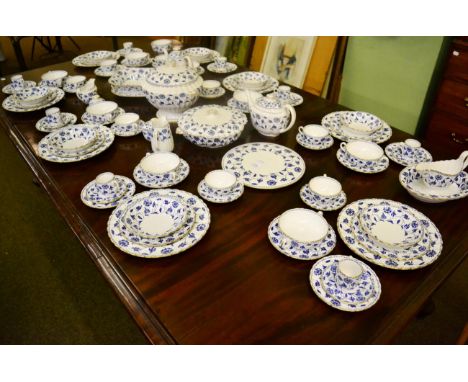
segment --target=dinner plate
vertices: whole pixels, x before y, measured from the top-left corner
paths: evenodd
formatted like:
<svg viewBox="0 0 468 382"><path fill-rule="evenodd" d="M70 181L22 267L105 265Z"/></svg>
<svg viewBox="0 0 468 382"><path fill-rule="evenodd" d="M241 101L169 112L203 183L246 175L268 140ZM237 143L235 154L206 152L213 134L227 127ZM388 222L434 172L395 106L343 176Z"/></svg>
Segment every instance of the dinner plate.
<svg viewBox="0 0 468 382"><path fill-rule="evenodd" d="M133 256L148 258L160 258L174 255L184 251L190 248L201 240L208 230L210 223L210 213L208 208L202 200L193 194L183 191L175 189L168 189L164 190L152 190L140 193L135 195L131 198L119 204L109 218L107 227L108 235L115 246L124 252ZM169 245L157 246L148 246L132 242L128 237L128 230L122 220L124 213L130 204L140 198L157 197L160 196L173 196L180 199L195 212L194 223L187 235L181 239Z"/></svg>
<svg viewBox="0 0 468 382"><path fill-rule="evenodd" d="M443 244L442 238L439 231L433 222L424 215L415 209L406 205L391 200L381 199L363 199L354 202L344 207L340 213L337 222L338 232L346 245L356 254L373 263L386 268L401 270L409 270L421 268L432 264L440 255L442 250ZM426 241L422 242L420 246L417 245L408 250L395 250L391 251L378 245L370 240L360 228L358 217L362 210L366 208L370 205L378 205L384 203L390 204L400 208L404 207L419 219L424 227Z"/></svg>
<svg viewBox="0 0 468 382"><path fill-rule="evenodd" d="M304 175L305 169L305 162L299 154L292 150L284 146L272 143L262 142L253 142L234 147L225 154L222 159L222 168L227 171L231 172L243 182L245 186L260 189L275 189L285 187L296 182Z"/></svg>

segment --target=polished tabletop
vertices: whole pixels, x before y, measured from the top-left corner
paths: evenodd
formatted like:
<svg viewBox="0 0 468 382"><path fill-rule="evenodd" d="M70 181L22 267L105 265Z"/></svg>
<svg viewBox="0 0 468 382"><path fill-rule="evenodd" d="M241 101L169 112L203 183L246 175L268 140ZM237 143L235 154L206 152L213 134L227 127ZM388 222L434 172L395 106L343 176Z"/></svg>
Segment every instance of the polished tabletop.
<svg viewBox="0 0 468 382"><path fill-rule="evenodd" d="M468 224L466 199L439 204L428 204L415 200L399 185L398 176L402 167L392 162L385 172L369 175L354 172L342 166L335 157L339 141L327 150L319 151L308 150L298 145L295 139L298 126L311 123L320 123L322 117L328 113L346 108L296 89L304 98L304 103L297 107L297 121L290 131L276 138L267 138L257 133L249 123L238 141L226 147L218 149L200 148L175 133L175 152L190 164L190 174L184 181L174 187L197 194L197 185L208 171L220 168L222 156L231 148L242 143L261 141L278 143L294 149L306 162L306 172L298 182L285 188L273 190L258 190L245 187L244 196L232 203L220 205L207 202L211 213L211 225L206 235L198 244L181 254L161 259L142 259L123 253L111 243L106 230L110 210L99 210L86 207L80 200L81 189L101 172L109 171L132 178L132 171L144 155L151 150L150 143L140 135L128 138L117 137L110 148L96 157L81 162L64 164L46 162L35 154L38 142L45 135L35 129L35 122L44 115L44 110L21 114L0 110L0 122L54 203L143 332L152 343L209 344L337 344L389 343L417 313L431 295L461 263L468 253ZM291 259L277 252L268 241L267 230L270 221L287 209L306 206L299 197L299 190L310 178L324 173L339 180L350 202L364 198L386 198L408 204L428 216L438 227L445 242L441 257L427 268L410 271L390 270L368 263L381 279L382 297L371 309L357 313L341 312L323 303L313 292L309 284L309 273L314 262ZM106 99L114 100L128 112L138 113L144 121L154 117L156 110L143 98L123 98L112 95L106 78L96 77L98 93ZM25 79L38 80L43 72L53 69L65 69L71 74L94 76L92 68L76 68L70 62L25 72ZM73 95L69 93L57 106L80 117L86 106ZM443 147L424 146L433 154L435 160L458 157L459 153L446 152ZM212 103L225 104L233 92L227 91L223 97L213 100L198 100L197 105ZM410 134L394 129L392 138L381 146L408 138ZM354 255L339 238L333 254ZM336 229L337 211L324 213L325 218ZM206 79L223 79L222 75L207 72L202 76ZM137 185L137 192L145 191L144 187ZM0 81L1 87L8 81Z"/></svg>

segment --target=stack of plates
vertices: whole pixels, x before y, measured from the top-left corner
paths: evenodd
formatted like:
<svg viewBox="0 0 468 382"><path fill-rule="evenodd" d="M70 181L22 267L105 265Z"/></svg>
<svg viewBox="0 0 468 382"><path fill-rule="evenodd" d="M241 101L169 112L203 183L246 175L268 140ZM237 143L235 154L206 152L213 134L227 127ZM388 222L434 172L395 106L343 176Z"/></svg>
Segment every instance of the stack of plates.
<svg viewBox="0 0 468 382"><path fill-rule="evenodd" d="M95 156L108 148L112 143L114 139L114 133L108 128L101 125L93 125L79 124L77 125L69 125L53 132L44 137L38 144L38 155L42 158L49 161L63 163L74 162L84 160Z"/></svg>
<svg viewBox="0 0 468 382"><path fill-rule="evenodd" d="M153 190L140 193L127 200L121 202L112 213L108 222L108 235L115 246L127 253L134 256L149 258L157 258L171 256L186 250L196 244L206 233L210 224L210 212L205 203L198 197L190 193L175 189L167 189L165 190Z"/></svg>
<svg viewBox="0 0 468 382"><path fill-rule="evenodd" d="M392 129L388 124L379 118L369 113L357 111L338 111L326 115L322 120L321 124L325 127L329 129L331 135L336 138L346 142L353 140L364 140L371 141L375 143L381 143L387 141L392 136Z"/></svg>
<svg viewBox="0 0 468 382"><path fill-rule="evenodd" d="M59 102L63 98L65 94L63 90L55 87L37 86L32 86L18 90L15 94L9 96L3 101L2 105L5 110L16 112L28 112L47 108Z"/></svg>
<svg viewBox="0 0 468 382"><path fill-rule="evenodd" d="M229 90L233 91L240 90L249 90L258 92L262 93L275 91L278 86L278 80L275 79L263 73L250 71L246 71L248 72L243 72L234 74L227 77L223 80L223 86Z"/></svg>
<svg viewBox="0 0 468 382"><path fill-rule="evenodd" d="M99 51L94 51L83 54L76 57L71 61L75 66L84 67L96 67L100 66L101 62L105 60L112 59L117 59L120 57L120 53L110 51L102 50L97 50Z"/></svg>
<svg viewBox="0 0 468 382"><path fill-rule="evenodd" d="M441 235L432 221L415 209L399 202L382 199L363 199L352 203L342 209L338 217L337 225L339 234L347 246L358 255L375 264L388 268L402 270L410 270L424 267L434 262L441 253L443 244Z"/></svg>

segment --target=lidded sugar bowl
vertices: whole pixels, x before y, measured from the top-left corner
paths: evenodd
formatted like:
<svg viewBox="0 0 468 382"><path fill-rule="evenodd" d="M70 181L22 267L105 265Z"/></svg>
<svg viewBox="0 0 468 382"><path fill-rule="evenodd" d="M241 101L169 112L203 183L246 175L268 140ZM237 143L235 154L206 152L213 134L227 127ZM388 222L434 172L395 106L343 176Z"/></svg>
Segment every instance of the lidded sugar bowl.
<svg viewBox="0 0 468 382"><path fill-rule="evenodd" d="M146 97L150 103L158 109L157 116L160 117L164 116L169 122L176 122L182 113L194 105L198 98L199 94L199 90L204 80L198 75L189 58L181 60L168 59L164 64L154 69L142 83L142 88Z"/></svg>

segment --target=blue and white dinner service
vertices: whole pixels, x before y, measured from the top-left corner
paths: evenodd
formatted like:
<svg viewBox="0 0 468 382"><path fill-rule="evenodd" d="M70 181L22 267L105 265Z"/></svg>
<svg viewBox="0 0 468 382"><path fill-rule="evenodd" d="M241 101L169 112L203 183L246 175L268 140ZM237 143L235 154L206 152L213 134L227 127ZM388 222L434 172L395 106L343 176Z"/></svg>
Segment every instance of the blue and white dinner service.
<svg viewBox="0 0 468 382"><path fill-rule="evenodd" d="M94 74L101 77L111 77L114 73L117 70L123 66L118 64L116 59L106 59L108 60L103 60L100 64L100 66L94 70Z"/></svg>
<svg viewBox="0 0 468 382"><path fill-rule="evenodd" d="M397 142L389 144L385 148L385 152L388 157L393 161L401 165L406 166L414 165L419 163L426 162L431 162L432 158L431 154L425 149L421 147L421 143L414 139L407 139L403 142Z"/></svg>
<svg viewBox="0 0 468 382"><path fill-rule="evenodd" d="M223 79L222 83L225 88L232 91L241 90L250 90L255 91L261 93L265 93L274 91L278 86L279 82L274 78L260 72L249 71L233 74Z"/></svg>
<svg viewBox="0 0 468 382"><path fill-rule="evenodd" d="M177 155L178 154L167 152L161 153L148 153L135 168L133 172L133 176L137 183L150 188L164 188L171 187L183 181L188 176L190 169L188 163Z"/></svg>
<svg viewBox="0 0 468 382"><path fill-rule="evenodd" d="M273 219L268 228L268 236L271 243L280 253L292 258L302 260L314 260L327 255L333 250L336 244L336 236L334 231L321 214L309 209L299 208L284 211L280 216Z"/></svg>
<svg viewBox="0 0 468 382"><path fill-rule="evenodd" d="M114 120L114 122L110 127L112 131L113 131L115 135L123 137L127 137L134 136L140 133L145 125L145 122L141 120L138 114L134 113L126 113L118 115Z"/></svg>
<svg viewBox="0 0 468 382"><path fill-rule="evenodd" d="M333 211L341 208L346 204L347 198L345 193L342 189L340 182L333 178L329 177L325 174L322 176L317 176L311 179L308 184L305 185L301 188L300 193L301 200L310 207L322 211Z"/></svg>
<svg viewBox="0 0 468 382"><path fill-rule="evenodd" d="M133 42L124 42L123 44L123 48L119 49L117 52L120 56L124 56L128 54L128 53L137 52L142 52L142 49L137 47L135 47L133 46Z"/></svg>
<svg viewBox="0 0 468 382"><path fill-rule="evenodd" d="M277 99L281 101L289 104L294 107L298 106L303 103L303 97L300 95L291 91L291 87L286 85L280 85L273 94Z"/></svg>
<svg viewBox="0 0 468 382"><path fill-rule="evenodd" d="M142 131L143 135L145 139L151 142L151 147L154 152L169 152L173 151L174 147L174 141L171 128L169 123L165 117L160 117L158 118L152 118L151 120L144 124Z"/></svg>
<svg viewBox="0 0 468 382"><path fill-rule="evenodd" d="M118 59L120 56L120 54L116 52L103 50L97 50L99 51L94 51L83 54L76 57L72 60L73 65L80 67L96 67L100 66L101 62L108 59Z"/></svg>
<svg viewBox="0 0 468 382"><path fill-rule="evenodd" d="M205 203L198 197L190 193L175 189L168 189L164 190L153 190L140 193L120 203L110 215L107 228L109 237L116 247L130 255L147 258L160 258L174 255L190 248L202 239L210 226L210 212ZM153 201L170 198L172 202L177 201L177 205L183 205L188 212L188 216L181 227L165 236L150 238L145 237L146 233L154 233L155 223L162 220L166 222L166 226L170 224L171 218L167 214L161 215L158 210L153 208ZM143 212L137 216L142 217L142 221L138 224L138 217L126 212L133 206L142 206ZM143 224L145 233L138 230Z"/></svg>
<svg viewBox="0 0 468 382"><path fill-rule="evenodd" d="M298 133L296 136L296 141L302 146L308 149L315 150L323 150L333 146L334 140L329 133L327 129L320 125L312 124L304 126L300 126L298 129Z"/></svg>
<svg viewBox="0 0 468 382"><path fill-rule="evenodd" d="M124 114L126 112L121 108L119 107L117 103L112 101L99 100L96 102L91 102L87 107L85 113L81 116L81 120L85 123L89 124L93 124L104 125L113 123L117 116Z"/></svg>
<svg viewBox="0 0 468 382"><path fill-rule="evenodd" d="M380 266L393 269L406 270L422 268L432 263L440 256L443 244L441 235L432 221L415 209L404 204L390 200L380 199L362 199L345 206L339 214L337 223L338 231L345 244L354 252L365 259ZM415 238L418 234L413 234L414 227L410 222L408 227L395 217L407 214L407 222L417 221L416 227L422 228L423 233L419 240L412 244L410 240L405 243L406 238ZM372 229L369 235L369 226L363 226L363 220L360 215L364 213L374 215L379 225L378 229ZM383 210L385 217L379 215ZM376 207L376 211L371 207Z"/></svg>
<svg viewBox="0 0 468 382"><path fill-rule="evenodd" d="M68 76L68 72L64 70L52 70L42 74L41 79L39 86L44 86L61 88L63 85L64 81L67 77Z"/></svg>
<svg viewBox="0 0 468 382"><path fill-rule="evenodd" d="M125 57L121 62L122 65L130 67L140 67L148 65L151 63L151 59L149 53L148 53L141 51L139 52L131 52L125 55Z"/></svg>
<svg viewBox="0 0 468 382"><path fill-rule="evenodd" d="M183 55L190 58L190 59L199 63L202 64L208 63L214 61L215 58L220 56L220 55L217 51L209 49L210 48L200 47L193 47L183 50L182 53Z"/></svg>
<svg viewBox="0 0 468 382"><path fill-rule="evenodd" d="M364 140L376 143L382 143L390 139L392 132L391 127L385 122L372 114L360 111L337 111L326 115L322 119L321 124L329 130L332 136L345 142L352 140Z"/></svg>
<svg viewBox="0 0 468 382"><path fill-rule="evenodd" d="M37 86L35 81L24 80L23 76L20 74L18 74L16 75L11 76L10 80L11 82L2 88L2 92L6 94L13 94L18 90L24 88Z"/></svg>
<svg viewBox="0 0 468 382"><path fill-rule="evenodd" d="M224 95L226 90L222 87L220 82L215 80L204 80L200 89L200 97L210 99L218 98Z"/></svg>
<svg viewBox="0 0 468 382"><path fill-rule="evenodd" d="M73 76L68 76L64 79L62 88L65 92L70 93L76 93L76 91L84 85L86 81L86 77L82 75L77 75Z"/></svg>
<svg viewBox="0 0 468 382"><path fill-rule="evenodd" d="M305 169L305 162L299 154L287 147L273 143L261 142L251 142L233 148L226 152L222 159L222 168L227 171L232 173L243 182L244 186L260 189L275 189L288 186L296 182L304 175Z"/></svg>
<svg viewBox="0 0 468 382"><path fill-rule="evenodd" d="M98 96L96 84L95 86L95 78L90 78L90 79L86 81L84 85L77 89L75 93L78 99L84 103L86 104L90 104L90 103L93 98Z"/></svg>
<svg viewBox="0 0 468 382"><path fill-rule="evenodd" d="M215 203L227 203L235 201L242 196L244 189L243 184L233 174L223 170L213 170L207 174L203 180L198 184L198 192L201 197L206 200Z"/></svg>
<svg viewBox="0 0 468 382"><path fill-rule="evenodd" d="M175 134L181 134L192 143L202 147L215 148L223 147L230 144L239 138L247 122L246 116L241 112L228 106L212 105L205 105L190 109L183 113L178 122L178 127Z"/></svg>
<svg viewBox="0 0 468 382"><path fill-rule="evenodd" d="M4 99L1 106L6 110L13 112L29 112L47 108L59 102L64 97L65 93L62 89L44 86L32 86L19 89L13 94Z"/></svg>
<svg viewBox="0 0 468 382"><path fill-rule="evenodd" d="M387 169L389 165L389 159L385 156L382 148L375 143L368 141L351 141L347 142L341 142L340 147L337 152L337 159L342 165L354 171L369 174L381 172Z"/></svg>
<svg viewBox="0 0 468 382"><path fill-rule="evenodd" d="M154 52L154 53L159 54L167 53L171 51L172 49L172 40L168 39L156 39L158 40L153 40L150 45Z"/></svg>
<svg viewBox="0 0 468 382"><path fill-rule="evenodd" d="M118 66L108 81L111 86L111 92L117 96L126 97L146 97L141 85L141 81L145 80L151 74L151 69L149 68Z"/></svg>
<svg viewBox="0 0 468 382"><path fill-rule="evenodd" d="M52 108L46 109L44 117L37 121L36 125L36 129L43 132L51 132L65 126L73 124L77 121L77 116L71 113L61 112L57 106Z"/></svg>
<svg viewBox="0 0 468 382"><path fill-rule="evenodd" d="M219 56L214 58L214 62L209 64L207 67L208 70L214 73L223 74L233 72L237 69L237 65L233 63L229 62L227 62L227 58Z"/></svg>
<svg viewBox="0 0 468 382"><path fill-rule="evenodd" d="M92 208L102 209L113 208L119 203L131 197L135 191L135 185L133 181L127 177L116 175L110 172L106 172L98 175L96 179L87 184L81 191L81 199L84 204Z"/></svg>
<svg viewBox="0 0 468 382"><path fill-rule="evenodd" d="M371 268L365 263L350 256L337 255L333 255L322 258L315 263L310 272L309 278L310 284L315 294L325 303L336 309L349 312L356 312L365 310L370 308L379 300L381 293L381 286L379 278Z"/></svg>

